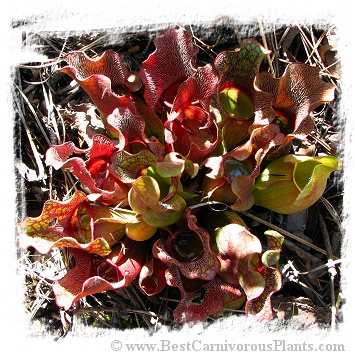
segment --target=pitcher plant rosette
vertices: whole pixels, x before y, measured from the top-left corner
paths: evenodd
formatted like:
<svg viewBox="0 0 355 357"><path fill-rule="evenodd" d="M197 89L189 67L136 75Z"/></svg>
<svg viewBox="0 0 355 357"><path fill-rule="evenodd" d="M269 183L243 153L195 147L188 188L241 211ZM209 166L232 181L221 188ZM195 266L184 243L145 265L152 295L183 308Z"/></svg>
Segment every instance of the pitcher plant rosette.
<svg viewBox="0 0 355 357"><path fill-rule="evenodd" d="M300 212L310 207L324 194L330 174L339 168L338 158L329 155L311 156L296 154L290 144L295 140L306 140L315 128L312 113L316 108L335 99L335 86L322 79L319 68L296 62L287 64L280 79L260 70L261 64L271 52L254 39L244 39L239 47L218 53L211 63L203 64L198 59L199 48L190 32L182 28L168 28L154 39L155 50L141 63L139 70L131 73L117 53L109 49L94 59L80 51L69 52L62 57L63 66L57 70L76 81L91 99L101 118L106 133L94 135L85 150L71 141L52 146L46 151L45 164L55 170L70 171L81 187L64 200L48 199L39 217L27 217L18 224L19 246L24 249L31 247L41 254L46 254L55 248L62 249L72 256L75 263L64 276L53 283L55 301L59 308L70 310L84 297L106 291L124 289L135 282L146 296L160 295L165 289L175 289L179 300L173 313L175 321L180 323L197 322L214 315L218 316L227 308L244 309L247 316L268 321L274 317L271 296L282 288L282 277L278 267L284 236L274 230L266 230L263 237L255 236L242 218L242 213L256 207L263 207L277 213L288 214ZM227 208L223 211L212 209L216 201Z"/></svg>

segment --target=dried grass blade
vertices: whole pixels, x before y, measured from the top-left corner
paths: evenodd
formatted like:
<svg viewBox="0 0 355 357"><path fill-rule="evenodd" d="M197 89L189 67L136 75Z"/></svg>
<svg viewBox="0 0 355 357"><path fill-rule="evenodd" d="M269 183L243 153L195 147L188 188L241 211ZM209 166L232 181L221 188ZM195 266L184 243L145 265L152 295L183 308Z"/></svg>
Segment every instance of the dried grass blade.
<svg viewBox="0 0 355 357"><path fill-rule="evenodd" d="M321 42L326 35L329 31L329 29L325 30L327 31L324 31L315 44L314 44L313 45L312 51L309 56L305 63L307 63L314 54L317 56L319 62L322 63L322 61L318 51L318 48ZM314 31L311 31L311 35L313 42L313 43L315 42L315 38L313 32Z"/></svg>
<svg viewBox="0 0 355 357"><path fill-rule="evenodd" d="M48 145L49 147L51 144L51 143L35 111L32 105L29 101L27 97L23 93L21 89L15 84L14 85L18 91L21 95L25 102L29 108L34 117L37 124L40 130ZM24 121L24 117L22 115L22 117Z"/></svg>
<svg viewBox="0 0 355 357"><path fill-rule="evenodd" d="M321 201L324 205L336 223L337 223L338 227L341 227L341 219L339 216L339 215L334 208L327 199L322 196L320 199Z"/></svg>
<svg viewBox="0 0 355 357"><path fill-rule="evenodd" d="M261 20L259 18L258 23L259 27L263 43L264 48L267 50L268 50L268 46L264 29L263 25ZM267 59L270 69L272 76L275 76L275 71L269 54L267 54Z"/></svg>
<svg viewBox="0 0 355 357"><path fill-rule="evenodd" d="M39 181L44 180L48 177L45 173L44 167L39 153L37 150L36 146L33 141L30 131L27 125L19 104L18 101L15 101L20 118L23 125L33 153L33 156L36 162L38 170L38 179Z"/></svg>
<svg viewBox="0 0 355 357"><path fill-rule="evenodd" d="M52 96L50 90L47 92L45 87L43 83L42 85L42 89L46 105L47 111L48 120L50 121L56 135L57 141L60 145L62 142L60 136L59 131L56 120L55 119L54 108Z"/></svg>

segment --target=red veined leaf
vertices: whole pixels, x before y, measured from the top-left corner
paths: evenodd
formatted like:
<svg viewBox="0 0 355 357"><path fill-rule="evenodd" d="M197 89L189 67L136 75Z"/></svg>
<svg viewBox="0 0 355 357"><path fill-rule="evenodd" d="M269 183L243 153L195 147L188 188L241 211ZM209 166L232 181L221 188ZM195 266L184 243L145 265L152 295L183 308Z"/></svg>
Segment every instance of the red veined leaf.
<svg viewBox="0 0 355 357"><path fill-rule="evenodd" d="M102 115L102 119L106 128L106 117L112 113L116 108L121 107L129 107L131 111L135 112L135 108L132 99L128 96L121 96L117 95L112 91L111 86L111 82L109 78L105 76L101 75L94 74L87 78L79 80L76 76L76 70L72 67L68 66L61 69L60 71L67 74L78 82L85 92L89 95L93 102L96 107Z"/></svg>
<svg viewBox="0 0 355 357"><path fill-rule="evenodd" d="M131 75L118 54L112 50L106 50L103 54L96 58L89 58L83 51L73 51L64 56L64 60L69 63L70 66L75 67L79 78L84 79L94 74L103 75L110 78L113 88L123 84L133 92L139 90L141 85L139 78L140 77L133 74Z"/></svg>
<svg viewBox="0 0 355 357"><path fill-rule="evenodd" d="M230 194L230 188L235 197L231 196L227 202L231 202L234 200L233 208L240 211L250 209L254 203L254 199L251 192L255 179L260 173L260 165L270 149L278 146L282 144L285 136L280 132L280 128L274 124L270 124L263 127L254 129L248 141L244 144L239 146L222 156L218 157L211 156L205 161L204 165L212 170L205 175L215 181L207 180L205 186L207 196L212 197L224 197ZM233 162L236 169L229 172L226 167L228 162ZM223 184L222 180L226 181Z"/></svg>
<svg viewBox="0 0 355 357"><path fill-rule="evenodd" d="M166 281L169 286L177 287L180 291L181 295L181 300L173 313L175 320L180 323L199 322L214 314L220 313L224 308L226 304L240 299L244 302L244 294L240 286L229 284L216 277L211 280L206 282L197 290L190 291L186 290L182 282L180 272L177 266L172 265L166 272ZM194 302L193 300L203 300L198 303Z"/></svg>
<svg viewBox="0 0 355 357"><path fill-rule="evenodd" d="M155 164L156 158L153 153L147 150L143 150L135 154L132 154L125 151L119 151L115 153L112 157L112 162L108 169L114 175L119 178L119 180L125 183L131 183L137 179L140 175L144 169Z"/></svg>
<svg viewBox="0 0 355 357"><path fill-rule="evenodd" d="M80 51L75 51L67 54L63 59L69 63L69 66L64 67L58 71L68 74L72 78L77 81L90 97L99 111L103 116L103 121L109 115L118 107L128 107L134 112L135 108L129 94L125 95L118 95L114 92L113 87L123 86L130 91L135 91L139 89L141 85L140 77L134 75L130 75L127 69L120 58L118 54L111 50L104 52L98 59L91 59L84 53Z"/></svg>
<svg viewBox="0 0 355 357"><path fill-rule="evenodd" d="M102 202L108 204L120 204L125 205L125 201L129 190L125 184L110 174L109 167L112 159L112 155L117 151L117 148L110 139L102 135L94 135L92 139L92 145L87 149L78 149L72 142L68 142L61 145L56 145L49 148L46 153L46 164L51 165L56 169L60 168L69 170L77 177L79 181L89 189L91 193L99 195L97 199ZM73 153L78 154L86 154L89 158L85 161L79 157L68 158Z"/></svg>
<svg viewBox="0 0 355 357"><path fill-rule="evenodd" d="M232 157L239 161L243 161L249 159L253 166L253 171L250 176L255 179L259 174L260 170L260 165L262 161L271 148L281 145L284 139L284 134L280 133L280 128L274 124L270 124L263 127L257 128L253 130L248 141L243 145L237 147L225 155L224 156L225 160L228 158Z"/></svg>
<svg viewBox="0 0 355 357"><path fill-rule="evenodd" d="M231 208L240 211L245 211L251 208L254 204L255 200L251 192L255 180L249 176L239 175L232 180L231 189L236 198L234 203L231 206Z"/></svg>
<svg viewBox="0 0 355 357"><path fill-rule="evenodd" d="M216 231L216 237L217 247L221 256L229 259L235 265L228 264L227 268L233 268L232 272L247 295L248 301L258 296L263 292L265 284L265 280L258 270L260 263L261 244L258 238L251 233L243 226L233 223L220 228ZM226 275L230 274L231 272L227 270Z"/></svg>
<svg viewBox="0 0 355 357"><path fill-rule="evenodd" d="M259 122L265 119L267 123L273 119L274 115L271 105L272 100L270 94L262 91L256 87L254 82L259 70L262 59L271 52L263 48L255 39L245 39L242 43L240 48L234 51L224 51L217 55L214 64L219 74L220 79L217 88L217 92L219 95L230 88L238 91L243 95L238 97L242 99L241 108L237 101L234 116L239 119L249 119L255 112L255 121ZM251 105L251 110L245 111L245 104ZM234 102L235 98L230 98Z"/></svg>
<svg viewBox="0 0 355 357"><path fill-rule="evenodd" d="M271 299L272 294L280 290L282 286L282 280L280 272L276 269L271 267L265 267L263 274L265 278L265 286L264 290L261 295L254 299L247 301L245 309L248 316L252 316L257 319L269 321L273 318L273 314L272 310Z"/></svg>
<svg viewBox="0 0 355 357"><path fill-rule="evenodd" d="M271 298L272 294L280 289L282 285L281 280L281 275L276 266L277 266L283 240L283 236L274 231L266 231L265 235L268 241L268 246L267 251L261 254L261 245L258 239L243 227L235 224L230 224L217 230L217 246L220 252L221 258L226 262L221 264L223 269L219 274L228 281L233 281L233 274L247 295L247 300L245 308L247 314L252 315L256 318L270 320L272 316Z"/></svg>
<svg viewBox="0 0 355 357"><path fill-rule="evenodd" d="M144 87L144 99L148 106L155 111L158 109L158 103L162 98L165 92L175 84L183 82L195 72L195 67L196 57L198 50L197 46L193 43L191 34L182 28L176 29L171 28L166 30L153 41L157 49L141 64L141 76Z"/></svg>
<svg viewBox="0 0 355 357"><path fill-rule="evenodd" d="M128 145L136 142L142 144L155 154L156 154L158 160L163 158L164 148L163 144L156 138L152 137L149 139L145 134L145 121L140 117L136 115L128 108L116 108L107 118L107 124L109 127L111 134L119 139L119 143L117 147L120 151L127 149Z"/></svg>
<svg viewBox="0 0 355 357"><path fill-rule="evenodd" d="M189 105L199 103L202 109L209 111L209 105L212 97L215 93L215 89L218 81L218 76L214 71L212 65L208 64L203 67L198 67L196 71L192 76L188 78L180 85L174 100L173 104L172 111L177 113L181 111L184 107Z"/></svg>
<svg viewBox="0 0 355 357"><path fill-rule="evenodd" d="M104 256L110 253L111 249L107 241L101 237L94 239L93 233L92 223L88 222L89 235L91 236L88 242L87 235L77 234L74 230L75 228L83 229L83 226L73 226L73 216L75 216L79 208L89 203L86 195L80 191L76 191L70 199L62 202L54 200L49 200L45 202L42 213L39 217L34 218L28 217L18 225L19 237L19 244L21 248L26 248L30 246L34 247L40 253L44 254L56 247L69 247L81 249L93 253Z"/></svg>
<svg viewBox="0 0 355 357"><path fill-rule="evenodd" d="M205 166L212 170L206 176L213 178L219 178L226 174L224 166L227 160L231 158L242 162L248 159L251 163L252 167L251 178L256 178L260 171L260 164L270 149L279 145L283 142L284 136L280 131L280 129L276 124L271 124L264 127L254 129L250 136L249 140L244 144L239 146L222 156L216 157L211 156L205 161Z"/></svg>
<svg viewBox="0 0 355 357"><path fill-rule="evenodd" d="M109 256L99 259L95 258L92 254L76 249L70 249L69 251L73 256L75 260L75 265L64 277L53 284L53 289L57 305L67 310L76 302L85 296L94 294L109 290L114 290L129 286L139 275L141 269L144 263L147 251L147 245L143 242L137 242L126 238L123 245L119 245L114 248Z"/></svg>
<svg viewBox="0 0 355 357"><path fill-rule="evenodd" d="M166 133L166 145L170 152L178 152L193 162L198 164L202 163L204 159L210 155L216 147L218 142L218 128L216 122L213 120L206 119L201 122L197 120L191 120L186 118L181 121L177 119L165 123ZM210 126L204 126L208 121Z"/></svg>
<svg viewBox="0 0 355 357"><path fill-rule="evenodd" d="M285 142L283 146L293 138L303 139L314 130L314 122L310 114L317 107L334 99L334 92L335 86L322 80L319 74L320 70L318 67L314 67L301 63L292 63L287 66L284 73L281 78L277 79L265 72L260 73L256 82L258 87L263 91L270 93L273 99L272 105L276 115L274 122L278 124L286 136Z"/></svg>

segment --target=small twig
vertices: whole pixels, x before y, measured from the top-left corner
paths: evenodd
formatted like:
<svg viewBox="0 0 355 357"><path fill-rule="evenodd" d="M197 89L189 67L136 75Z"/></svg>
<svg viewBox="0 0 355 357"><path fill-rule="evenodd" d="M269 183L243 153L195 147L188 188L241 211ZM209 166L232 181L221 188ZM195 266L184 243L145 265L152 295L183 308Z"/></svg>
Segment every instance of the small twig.
<svg viewBox="0 0 355 357"><path fill-rule="evenodd" d="M191 209L194 209L199 208L204 206L221 205L225 207L223 210L225 210L230 207L226 204L222 202L216 201L209 201L205 202L202 202L188 207Z"/></svg>
<svg viewBox="0 0 355 357"><path fill-rule="evenodd" d="M163 301L178 303L179 303L182 301L178 299L169 298L161 297L159 298ZM196 306L200 305L200 303L193 301L188 304L192 306Z"/></svg>

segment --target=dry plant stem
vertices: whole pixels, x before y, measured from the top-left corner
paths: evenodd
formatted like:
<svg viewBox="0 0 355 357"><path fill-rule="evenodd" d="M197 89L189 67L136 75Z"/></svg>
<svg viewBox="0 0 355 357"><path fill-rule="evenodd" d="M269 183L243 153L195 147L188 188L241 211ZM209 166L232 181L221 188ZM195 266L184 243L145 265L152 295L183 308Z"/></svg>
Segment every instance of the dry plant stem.
<svg viewBox="0 0 355 357"><path fill-rule="evenodd" d="M272 52L270 55L271 62L273 63L274 67L274 73L275 77L279 78L280 77L279 70L279 62L277 59L279 58L280 54L279 55L280 46L278 43L276 32L276 28L275 25L273 25L274 29L273 33L274 37L272 47Z"/></svg>
<svg viewBox="0 0 355 357"><path fill-rule="evenodd" d="M36 35L37 35L51 47L58 53L61 51L47 38L41 35L41 34L37 32Z"/></svg>
<svg viewBox="0 0 355 357"><path fill-rule="evenodd" d="M313 64L310 59L314 59L314 56L311 56L309 50L312 50L313 45L312 44L307 36L300 25L297 25L301 35L301 39L308 58L307 61L310 65L314 65ZM317 51L316 54L318 54Z"/></svg>
<svg viewBox="0 0 355 357"><path fill-rule="evenodd" d="M198 42L204 47L199 46L201 45L196 44L196 46L197 46L201 49L206 53L209 55L210 55L205 49L205 48L213 53L214 56L217 56L217 53L213 50L213 46L214 47L219 44L220 38L220 34L219 36L213 45L209 45L205 44L202 40L195 36L191 24L190 26L190 30L194 39Z"/></svg>
<svg viewBox="0 0 355 357"><path fill-rule="evenodd" d="M299 30L301 34L303 43L304 43L304 47L307 53L308 59L304 62L307 64L308 62L312 65L311 59L313 59L316 66L318 66L325 76L326 75L332 84L336 85L336 83L332 80L331 76L332 77L331 73L326 69L328 69L323 62L318 50L318 48L321 43L321 42L326 35L335 27L333 26L324 31L323 33L317 41L315 44L315 37L313 32L312 29L308 30L307 28L307 30L312 39L312 43L309 39L305 33L299 25L298 26ZM308 44L310 51L311 49L311 53L308 54L307 47Z"/></svg>
<svg viewBox="0 0 355 357"><path fill-rule="evenodd" d="M336 325L336 302L335 293L334 278L337 274L333 261L332 254L332 250L330 242L329 236L325 222L323 217L321 213L319 211L319 217L320 225L327 253L328 259L328 264L330 265L328 269L330 280L330 284L331 306L331 324L332 330L334 330Z"/></svg>
<svg viewBox="0 0 355 357"><path fill-rule="evenodd" d="M240 213L259 222L266 225L271 228L280 233L301 243L306 245L311 248L325 255L329 254L324 250L313 244L277 226L262 219L248 212L242 212ZM331 255L332 259L334 260L338 260L339 258L333 255Z"/></svg>
<svg viewBox="0 0 355 357"><path fill-rule="evenodd" d="M130 296L130 300L134 303L135 307L139 307L137 303L138 300L139 305L144 308L145 306L141 298L137 293L134 287L135 286L129 286L126 290L127 294ZM152 325L146 315L142 315L142 317L144 321L149 329L150 330L152 329ZM131 293L133 293L134 297L133 297ZM146 310L148 310L147 308Z"/></svg>
<svg viewBox="0 0 355 357"><path fill-rule="evenodd" d="M80 182L76 181L75 180L75 179L71 173L65 170L61 169L64 175L66 184L66 189L67 193L66 194L63 198L64 200L69 198L69 197L72 192L72 191L76 191L77 189L76 185ZM68 187L68 181L69 183L71 187Z"/></svg>
<svg viewBox="0 0 355 357"><path fill-rule="evenodd" d="M110 35L108 34L104 34L104 35L95 40L89 44L84 46L80 48L80 51L86 51L93 48L96 45L107 38ZM62 52L64 52L64 48L63 46Z"/></svg>
<svg viewBox="0 0 355 357"><path fill-rule="evenodd" d="M42 90L44 97L46 105L47 113L48 120L50 121L51 125L55 132L58 143L61 144L62 142L60 137L59 130L56 120L55 121L54 106L52 97L50 89L49 91L48 89L48 95L46 89L43 83L42 84Z"/></svg>
<svg viewBox="0 0 355 357"><path fill-rule="evenodd" d="M19 65L18 68L31 69L41 69L45 67L52 67L58 63L60 62L58 58L52 58L54 59L50 59L48 63L42 63L38 65ZM43 82L31 82L34 84L40 84Z"/></svg>
<svg viewBox="0 0 355 357"><path fill-rule="evenodd" d="M261 20L258 20L258 23L261 35L262 37L263 45L268 51L268 47L267 42L263 25ZM270 69L272 76L275 76L275 73L270 56L271 55L267 54L267 59Z"/></svg>
<svg viewBox="0 0 355 357"><path fill-rule="evenodd" d="M307 63L309 61L312 56L316 53L319 60L321 60L320 56L318 52L318 47L323 39L329 31L329 29L323 32L323 33L317 41L315 45L313 47L312 51L309 56L307 60L304 62ZM312 38L314 41L314 35L312 31L311 36L312 34Z"/></svg>
<svg viewBox="0 0 355 357"><path fill-rule="evenodd" d="M316 141L326 150L329 155L331 155L332 149L329 144L327 144L322 138L315 136L317 135L310 134L309 136Z"/></svg>
<svg viewBox="0 0 355 357"><path fill-rule="evenodd" d="M58 116L60 120L62 128L62 133L63 139L58 143L64 143L66 140L66 133L65 124L64 120L62 116L58 110L59 109L55 108Z"/></svg>
<svg viewBox="0 0 355 357"><path fill-rule="evenodd" d="M245 315L245 311L244 310L232 309L228 308L224 308L223 311L226 312L239 313L237 314Z"/></svg>
<svg viewBox="0 0 355 357"><path fill-rule="evenodd" d="M37 88L38 84L39 83L34 83L29 85L23 90L23 94L26 95L32 91Z"/></svg>
<svg viewBox="0 0 355 357"><path fill-rule="evenodd" d="M91 295L91 297L101 306L98 306L94 307L90 305L86 299L84 299L84 304L89 307L85 307L86 309L90 309L90 311L88 311L93 318L99 323L102 324L107 327L109 328L113 327L107 322L107 319L104 314L105 310L101 310L101 308L107 308L104 306L102 306L102 304L100 300L94 295Z"/></svg>
<svg viewBox="0 0 355 357"><path fill-rule="evenodd" d="M90 307L86 307L70 310L71 314L77 315L89 313L106 312L112 312L120 314L116 307L96 306L95 307L91 306ZM129 313L136 314L145 315L150 317L159 318L154 312L148 310L134 309L127 309L128 314Z"/></svg>

